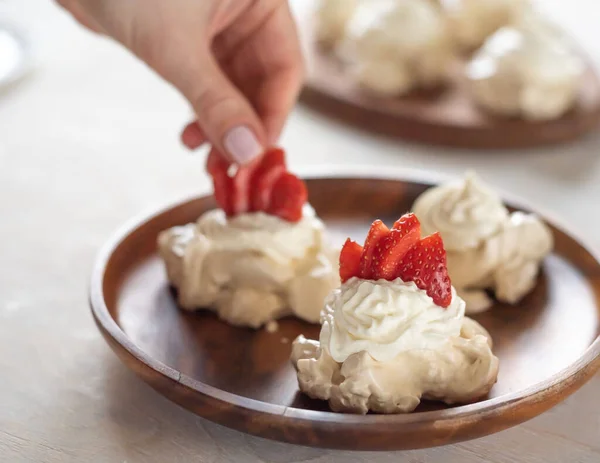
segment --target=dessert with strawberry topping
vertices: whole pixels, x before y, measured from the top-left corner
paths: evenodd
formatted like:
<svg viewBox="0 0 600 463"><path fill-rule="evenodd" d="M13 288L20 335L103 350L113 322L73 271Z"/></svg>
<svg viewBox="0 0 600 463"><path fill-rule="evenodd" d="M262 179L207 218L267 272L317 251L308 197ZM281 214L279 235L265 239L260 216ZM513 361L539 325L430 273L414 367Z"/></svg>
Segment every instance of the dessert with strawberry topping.
<svg viewBox="0 0 600 463"><path fill-rule="evenodd" d="M294 315L309 322L318 323L320 309L324 299L331 290L339 285L339 278L332 262L336 259L324 239L324 226L308 203L306 184L287 170L284 152L279 149L271 149L252 165L235 168L216 152L210 154L207 161L207 169L213 180L215 198L220 208L205 213L194 223L169 229L160 234L158 242L161 255L165 263L169 281L177 289L179 306L187 310L211 309L230 324L256 328L286 315Z"/></svg>
<svg viewBox="0 0 600 463"><path fill-rule="evenodd" d="M429 189L418 198L412 209L421 221L425 233L439 231L446 244L449 273L459 294L466 302L466 313L479 313L489 308L494 304L485 290L492 290L499 301L514 304L518 302L535 287L541 262L552 251L553 239L551 231L537 216L520 212L510 213L497 195L480 181L474 173L469 172L463 181L439 186Z"/></svg>
<svg viewBox="0 0 600 463"><path fill-rule="evenodd" d="M380 219L373 223L363 246L349 239L345 242L340 255L340 275L343 285L328 296L321 317L322 326L318 342L300 336L294 341L292 355L300 389L312 398L327 400L333 411L365 414L369 411L384 413L405 413L413 411L422 399L437 400L450 404L471 402L487 395L497 378L499 361L491 352L491 337L478 323L464 316L465 304L453 288L447 270L446 253L441 236L437 233L421 238L421 226L415 214L407 214L394 223L390 230Z"/></svg>

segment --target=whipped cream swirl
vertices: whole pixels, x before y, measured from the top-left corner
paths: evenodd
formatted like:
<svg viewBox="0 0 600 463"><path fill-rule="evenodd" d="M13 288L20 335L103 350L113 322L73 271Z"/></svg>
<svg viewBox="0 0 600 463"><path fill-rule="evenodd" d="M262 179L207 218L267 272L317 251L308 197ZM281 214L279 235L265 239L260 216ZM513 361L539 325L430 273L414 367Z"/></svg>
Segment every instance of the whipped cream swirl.
<svg viewBox="0 0 600 463"><path fill-rule="evenodd" d="M439 231L443 238L446 251L460 251L477 247L481 242L497 233L508 218L508 212L498 195L489 189L482 185L474 173L470 172L463 182L449 184L430 189L419 197L413 207L414 212L421 222L422 230L424 235Z"/></svg>
<svg viewBox="0 0 600 463"><path fill-rule="evenodd" d="M274 216L261 212L242 214L229 219L221 209L211 210L200 217L196 225L197 232L210 240L213 250L244 251L255 251L268 257L279 263L286 263L293 259L299 259L305 257L308 248L320 247L323 228L323 224L316 216L314 209L310 205L305 205L302 219L296 223L291 223Z"/></svg>
<svg viewBox="0 0 600 463"><path fill-rule="evenodd" d="M448 270L454 286L467 305L467 314L480 312L488 309L493 304L485 290L493 289L498 300L514 304L535 287L541 261L553 248L553 237L551 231L537 216L520 212L509 214L498 196L482 185L473 175L469 174L463 183L444 185L430 189L418 198L414 206L414 212L421 221L424 233L440 231L447 250Z"/></svg>
<svg viewBox="0 0 600 463"><path fill-rule="evenodd" d="M196 223L163 231L159 236L158 243L170 283L177 288L179 307L188 310L210 309L217 312L220 317L235 325L258 327L272 320L292 314L312 323L318 323L323 302L328 293L340 284L337 269L337 254L332 253L324 237L324 226L310 206L305 206L303 218L295 224L263 213L250 213L228 218L222 210L211 210L202 215Z"/></svg>
<svg viewBox="0 0 600 463"><path fill-rule="evenodd" d="M392 281L381 280L375 281L352 278L329 296L325 302L325 308L322 314L321 346L327 350L336 362L343 362L352 354L364 351L378 361L391 361L403 352L421 349L435 349L447 342L448 338L460 335L465 308L465 303L453 292L452 302L449 307L443 308L436 305L426 292L417 288L414 282L405 282L400 279Z"/></svg>

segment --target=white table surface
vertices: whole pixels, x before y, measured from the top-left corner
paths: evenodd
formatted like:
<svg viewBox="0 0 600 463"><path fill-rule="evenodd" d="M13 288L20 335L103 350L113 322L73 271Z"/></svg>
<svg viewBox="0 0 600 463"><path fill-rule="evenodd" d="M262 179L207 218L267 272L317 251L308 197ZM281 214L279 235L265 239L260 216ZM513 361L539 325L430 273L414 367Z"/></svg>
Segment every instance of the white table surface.
<svg viewBox="0 0 600 463"><path fill-rule="evenodd" d="M311 449L262 440L212 424L170 403L123 367L98 334L86 305L88 276L95 253L111 232L127 218L168 200L209 189L201 155L191 155L178 144L178 134L190 111L178 94L115 44L87 33L48 0L7 0L0 2L0 19L9 19L29 34L35 49L36 65L27 79L0 94L0 462L345 462L466 463L475 462L596 463L600 462L600 376L596 378L561 405L524 425L475 441L429 450L388 453L356 453ZM477 153L412 145L376 137L338 124L300 106L293 113L283 139L293 166L368 164L433 168L443 173L458 174L472 166L491 183L521 195L568 221L596 246L600 246L600 133L565 147L525 151ZM588 49L600 65L600 7L592 0L545 0L547 7Z"/></svg>

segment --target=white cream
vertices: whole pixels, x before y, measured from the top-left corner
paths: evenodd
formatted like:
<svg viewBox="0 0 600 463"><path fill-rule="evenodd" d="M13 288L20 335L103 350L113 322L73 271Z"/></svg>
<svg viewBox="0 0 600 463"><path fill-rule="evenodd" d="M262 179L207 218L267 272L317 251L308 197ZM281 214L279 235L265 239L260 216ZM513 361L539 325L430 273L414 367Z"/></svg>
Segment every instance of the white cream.
<svg viewBox="0 0 600 463"><path fill-rule="evenodd" d="M320 44L327 48L333 48L342 40L345 35L347 25L354 13L360 0L319 0L316 12L316 36Z"/></svg>
<svg viewBox="0 0 600 463"><path fill-rule="evenodd" d="M513 23L531 8L528 0L441 0L446 14L449 27L453 38L460 47L467 50L478 48L484 43L486 39L500 28Z"/></svg>
<svg viewBox="0 0 600 463"><path fill-rule="evenodd" d="M335 361L342 362L352 354L364 351L378 361L390 361L405 351L419 349L436 349L446 342L449 337L458 336L460 332L465 309L465 303L454 294L451 305L446 308L438 307L429 296L412 282L403 282L400 278L393 281L380 280L375 281L352 278L339 288L333 291L325 302L325 308L321 318L322 326L320 337L321 345L325 346Z"/></svg>
<svg viewBox="0 0 600 463"><path fill-rule="evenodd" d="M514 25L502 28L490 37L467 65L466 73L472 95L477 104L491 112L506 116L519 116L533 120L546 120L558 118L568 111L576 103L581 78L585 69L584 62L562 31L532 13Z"/></svg>
<svg viewBox="0 0 600 463"><path fill-rule="evenodd" d="M221 318L235 325L258 327L274 319L291 314L313 323L318 323L320 308L327 294L340 284L336 265L323 237L324 227L311 208L306 205L303 218L297 223L291 223L263 213L242 214L233 218L227 218L221 209L206 212L196 223L163 231L159 237L159 250L165 262L168 278L172 285L177 288L179 304L183 309L194 310L205 308L215 310Z"/></svg>
<svg viewBox="0 0 600 463"><path fill-rule="evenodd" d="M492 354L489 334L477 323L464 317L464 302L453 292L453 301L447 309L436 306L431 298L412 283L351 279L329 297L323 314L323 324L319 342L299 337L293 343L292 361L298 372L299 388L312 398L328 400L333 411L364 413L371 411L386 413L403 413L413 411L423 398L443 401L449 403L469 402L486 395L497 379L498 359Z"/></svg>
<svg viewBox="0 0 600 463"><path fill-rule="evenodd" d="M423 234L428 234L437 231L441 233L447 252L449 274L459 294L467 302L467 313L476 313L488 309L492 304L484 289L494 289L497 300L515 304L535 287L541 261L552 249L553 239L549 228L535 216L518 212L510 214L496 194L486 187L472 174L468 174L463 182L448 184L429 189L419 197L413 206L413 210L421 222Z"/></svg>
<svg viewBox="0 0 600 463"><path fill-rule="evenodd" d="M439 8L429 0L376 0L360 2L346 28L346 37L340 46L339 53L349 65L349 71L362 86L369 90L385 95L402 95L416 88L434 86L444 82L448 76L448 69L453 56L451 42L447 33L444 19Z"/></svg>
<svg viewBox="0 0 600 463"><path fill-rule="evenodd" d="M482 241L496 234L508 219L509 215L500 198L493 191L482 184L473 173L468 173L463 182L428 190L417 199L413 208L422 225L424 235L439 231L442 235L446 251L461 251L478 247Z"/></svg>

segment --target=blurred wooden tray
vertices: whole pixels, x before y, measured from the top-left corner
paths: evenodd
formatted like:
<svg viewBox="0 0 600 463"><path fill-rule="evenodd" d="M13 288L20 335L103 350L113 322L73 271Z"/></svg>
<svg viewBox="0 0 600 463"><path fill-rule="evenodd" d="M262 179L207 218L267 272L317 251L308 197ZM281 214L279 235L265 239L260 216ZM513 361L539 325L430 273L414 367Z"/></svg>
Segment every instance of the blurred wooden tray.
<svg viewBox="0 0 600 463"><path fill-rule="evenodd" d="M328 115L366 130L429 144L469 148L520 148L556 144L578 138L598 127L600 120L600 79L587 58L588 65L582 81L577 104L570 112L557 120L538 122L495 117L479 109L469 97L461 71L461 65L457 65L452 81L446 89L431 93L417 93L401 98L379 98L362 91L345 72L336 59L321 51L315 42L313 32L314 0L303 0L302 5L297 5L295 11L302 39L308 71L306 83L301 96L301 101Z"/></svg>

